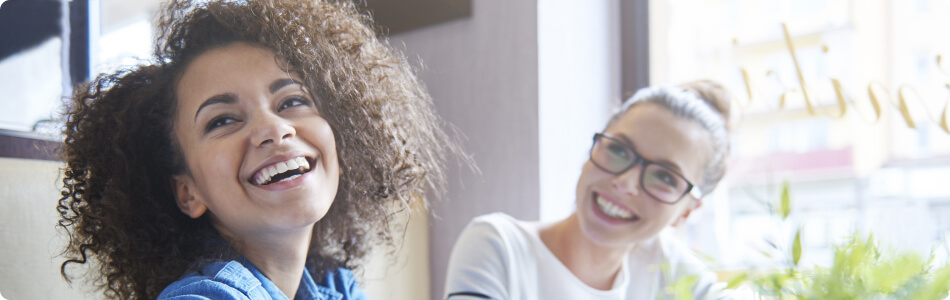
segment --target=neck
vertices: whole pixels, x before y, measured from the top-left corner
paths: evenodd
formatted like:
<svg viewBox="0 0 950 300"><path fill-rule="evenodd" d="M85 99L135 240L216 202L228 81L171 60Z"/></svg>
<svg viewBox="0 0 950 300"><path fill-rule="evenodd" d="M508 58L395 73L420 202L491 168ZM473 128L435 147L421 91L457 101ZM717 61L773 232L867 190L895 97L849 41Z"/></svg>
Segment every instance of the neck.
<svg viewBox="0 0 950 300"><path fill-rule="evenodd" d="M620 248L598 245L585 236L581 230L576 213L566 219L541 229L539 234L543 242L560 261L579 279L590 287L601 290L609 290L612 286L622 267L623 261L633 246Z"/></svg>
<svg viewBox="0 0 950 300"><path fill-rule="evenodd" d="M248 235L231 244L263 274L270 280L290 299L294 299L304 271L312 235L312 225L302 230L289 233L268 233Z"/></svg>

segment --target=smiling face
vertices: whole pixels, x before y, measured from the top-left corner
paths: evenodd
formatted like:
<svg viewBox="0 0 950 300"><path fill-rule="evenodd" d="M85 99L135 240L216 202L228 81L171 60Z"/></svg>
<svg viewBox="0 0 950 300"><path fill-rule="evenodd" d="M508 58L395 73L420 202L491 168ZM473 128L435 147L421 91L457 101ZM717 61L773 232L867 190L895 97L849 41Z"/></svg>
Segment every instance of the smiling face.
<svg viewBox="0 0 950 300"><path fill-rule="evenodd" d="M674 223L685 219L689 212L699 206L700 201L689 195L674 204L666 204L656 200L642 190L639 179L644 164L639 164L619 175L610 174L589 161L584 164L577 186L577 215L583 234L597 244L614 247L627 247L634 243L656 236L661 230ZM702 183L702 174L712 154L712 144L710 136L699 124L674 116L670 111L656 104L644 103L631 108L606 129L604 133L628 145L644 158L666 167L696 185Z"/></svg>
<svg viewBox="0 0 950 300"><path fill-rule="evenodd" d="M301 80L278 67L274 52L244 43L235 43L207 51L194 59L187 67L178 82L176 93L178 108L174 129L174 133L184 155L188 171L174 177L177 202L184 213L194 218L210 212L213 225L223 234L243 238L258 234L307 230L325 215L336 195L339 179L339 168L333 132L315 105L315 99L300 85Z"/></svg>

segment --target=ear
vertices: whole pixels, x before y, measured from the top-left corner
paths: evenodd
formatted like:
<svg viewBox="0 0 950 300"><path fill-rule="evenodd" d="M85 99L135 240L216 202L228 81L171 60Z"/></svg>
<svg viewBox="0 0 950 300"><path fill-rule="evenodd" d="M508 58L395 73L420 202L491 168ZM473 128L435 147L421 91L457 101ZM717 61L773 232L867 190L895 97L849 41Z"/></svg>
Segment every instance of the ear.
<svg viewBox="0 0 950 300"><path fill-rule="evenodd" d="M678 216L674 222L673 221L672 226L677 227L685 223L686 220L693 210L695 210L702 206L702 201L700 200L693 200L689 207L688 206L682 214L682 215Z"/></svg>
<svg viewBox="0 0 950 300"><path fill-rule="evenodd" d="M172 183L177 205L183 213L194 219L202 216L207 211L207 207L202 197L197 192L195 183L191 176L182 174L184 175L174 175L172 178Z"/></svg>

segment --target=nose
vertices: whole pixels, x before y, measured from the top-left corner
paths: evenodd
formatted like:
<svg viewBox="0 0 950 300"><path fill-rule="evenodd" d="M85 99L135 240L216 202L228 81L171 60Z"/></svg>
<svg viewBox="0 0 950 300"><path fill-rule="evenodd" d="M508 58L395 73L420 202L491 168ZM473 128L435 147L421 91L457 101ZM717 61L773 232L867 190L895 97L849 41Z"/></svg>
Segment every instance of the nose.
<svg viewBox="0 0 950 300"><path fill-rule="evenodd" d="M614 176L611 180L611 185L619 194L629 196L639 196L640 178L642 172L643 164L638 163L623 173Z"/></svg>
<svg viewBox="0 0 950 300"><path fill-rule="evenodd" d="M268 113L263 113L253 125L252 142L254 146L261 147L271 144L277 145L294 136L296 133L294 128L289 121L274 114Z"/></svg>

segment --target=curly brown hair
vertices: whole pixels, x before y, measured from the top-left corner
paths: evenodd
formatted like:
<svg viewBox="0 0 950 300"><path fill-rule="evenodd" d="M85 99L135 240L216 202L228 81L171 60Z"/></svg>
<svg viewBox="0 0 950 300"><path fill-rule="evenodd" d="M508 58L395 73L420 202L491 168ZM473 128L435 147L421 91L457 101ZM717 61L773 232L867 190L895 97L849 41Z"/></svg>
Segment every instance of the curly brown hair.
<svg viewBox="0 0 950 300"><path fill-rule="evenodd" d="M360 13L352 3L296 0L199 1L175 0L166 4L160 18L153 62L102 76L77 91L65 113L64 173L62 195L57 208L61 217L59 224L70 235L60 273L69 281L67 266L74 264L90 268L89 278L107 297L127 299L155 298L165 287L202 262L227 259L234 254L206 216L192 220L176 206L170 179L187 169L171 129L177 108L174 90L178 79L191 60L210 49L243 41L275 52L284 70L298 76L315 99L325 99L317 104L333 130L342 170L337 194L327 214L314 227L307 264L316 281L336 267L357 268L363 256L375 245L393 242L395 213L420 200L423 205L426 189L444 194L443 167L447 153L461 153L456 139L443 132L443 122L435 115L432 100L404 56L375 35L369 17Z"/></svg>

